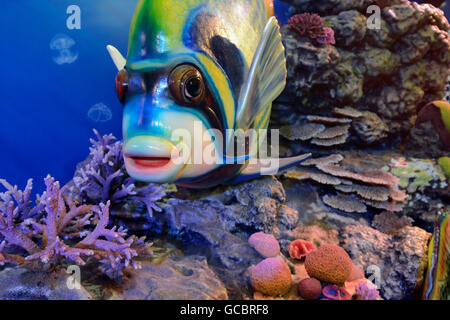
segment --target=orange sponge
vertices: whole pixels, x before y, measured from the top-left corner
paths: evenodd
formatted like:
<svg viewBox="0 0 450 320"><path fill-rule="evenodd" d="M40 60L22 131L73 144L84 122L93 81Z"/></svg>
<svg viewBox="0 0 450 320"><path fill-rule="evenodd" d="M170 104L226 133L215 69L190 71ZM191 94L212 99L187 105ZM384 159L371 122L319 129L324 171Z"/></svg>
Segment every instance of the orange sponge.
<svg viewBox="0 0 450 320"><path fill-rule="evenodd" d="M338 246L326 244L313 251L306 256L305 265L306 270L309 276L328 283L343 284L349 277L353 268L353 263L345 250Z"/></svg>
<svg viewBox="0 0 450 320"><path fill-rule="evenodd" d="M278 258L267 258L255 266L251 267L249 270L251 283L254 289L259 292L273 297L286 294L290 289L292 285L291 272L289 268L285 262Z"/></svg>

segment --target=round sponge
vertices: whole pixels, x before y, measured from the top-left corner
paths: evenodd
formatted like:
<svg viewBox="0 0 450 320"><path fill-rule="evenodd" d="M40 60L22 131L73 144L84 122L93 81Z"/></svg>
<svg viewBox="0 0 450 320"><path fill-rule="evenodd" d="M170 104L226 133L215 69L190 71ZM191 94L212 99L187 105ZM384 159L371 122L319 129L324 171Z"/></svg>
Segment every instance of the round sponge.
<svg viewBox="0 0 450 320"><path fill-rule="evenodd" d="M312 278L307 278L299 282L298 287L298 292L300 296L304 299L309 300L316 300L321 296L322 290L322 286L319 280Z"/></svg>
<svg viewBox="0 0 450 320"><path fill-rule="evenodd" d="M349 277L352 271L353 263L345 250L338 246L326 244L313 251L306 256L305 265L306 270L309 276L328 283L343 284Z"/></svg>
<svg viewBox="0 0 450 320"><path fill-rule="evenodd" d="M266 234L262 232L259 232L254 234L249 238L248 243L252 247L265 258L276 257L280 252L280 246L278 240L274 236L270 234Z"/></svg>
<svg viewBox="0 0 450 320"><path fill-rule="evenodd" d="M249 269L250 273L250 280L252 285L255 290L266 295L273 297L286 294L290 290L292 283L290 269L284 261L278 258L267 258L255 266L254 266Z"/></svg>

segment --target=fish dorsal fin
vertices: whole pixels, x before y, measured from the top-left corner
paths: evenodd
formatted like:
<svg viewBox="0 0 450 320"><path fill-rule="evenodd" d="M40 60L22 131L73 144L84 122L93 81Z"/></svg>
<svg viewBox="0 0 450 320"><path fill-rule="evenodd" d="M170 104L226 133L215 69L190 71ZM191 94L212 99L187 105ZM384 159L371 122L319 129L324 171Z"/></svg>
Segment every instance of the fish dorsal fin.
<svg viewBox="0 0 450 320"><path fill-rule="evenodd" d="M281 38L280 29L276 17L271 17L266 25L243 88L239 98L237 114L237 128L247 130L263 109L269 108L272 103L281 93L285 87L287 74L286 65L285 50Z"/></svg>
<svg viewBox="0 0 450 320"><path fill-rule="evenodd" d="M119 51L118 49L111 45L109 45L108 44L107 49L115 65L120 72L124 67L125 67L127 62L126 60Z"/></svg>

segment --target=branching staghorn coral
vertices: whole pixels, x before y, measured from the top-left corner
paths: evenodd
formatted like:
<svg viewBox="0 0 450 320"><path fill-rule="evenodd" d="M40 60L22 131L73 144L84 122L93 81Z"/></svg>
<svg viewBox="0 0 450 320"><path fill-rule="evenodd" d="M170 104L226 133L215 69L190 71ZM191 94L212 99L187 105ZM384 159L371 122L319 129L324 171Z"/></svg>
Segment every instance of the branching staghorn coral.
<svg viewBox="0 0 450 320"><path fill-rule="evenodd" d="M0 234L4 237L4 241L0 244L0 264L8 263L23 264L33 261L39 261L43 263L56 262L61 259L67 259L81 265L85 264L87 258L92 257L100 262L100 270L112 278L117 279L123 276L123 270L130 268L137 268L141 267L134 259L139 256L149 254L151 244L145 243L145 238L138 238L134 236L126 238L128 232L122 228L114 227L108 230L110 202L98 206L90 205L79 205L69 196L64 195L64 189L49 175L45 180L46 188L37 207L43 208L45 213L38 219L28 218L24 220L20 218L23 214L22 210L28 211L29 207L20 206L21 201L17 207L13 201L2 202L0 206ZM21 248L27 253L23 255L6 253L6 246L13 246ZM10 192L10 197L20 199L21 191L14 188L15 192ZM88 226L94 226L93 231L88 230ZM26 193L32 191L28 187Z"/></svg>
<svg viewBox="0 0 450 320"><path fill-rule="evenodd" d="M87 199L87 203L96 204L110 202L115 204L131 200L140 201L146 205L150 215L155 211L161 211L155 202L162 199L166 194L165 192L166 186L161 186L154 184L150 184L142 188L137 188L135 180L128 176L124 169L122 143L116 139L113 135L106 135L102 137L97 130L93 130L98 140L91 139L92 145L89 158L77 171L73 180L76 188L72 188L72 192L78 193L81 198Z"/></svg>

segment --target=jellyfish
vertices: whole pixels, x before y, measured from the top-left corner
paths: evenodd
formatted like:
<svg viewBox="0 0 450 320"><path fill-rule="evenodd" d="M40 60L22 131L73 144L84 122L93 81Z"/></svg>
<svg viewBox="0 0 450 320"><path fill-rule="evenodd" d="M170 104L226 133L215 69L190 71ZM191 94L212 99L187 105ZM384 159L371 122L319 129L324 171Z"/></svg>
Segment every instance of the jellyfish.
<svg viewBox="0 0 450 320"><path fill-rule="evenodd" d="M64 34L58 34L53 37L50 43L50 49L58 52L58 55L53 57L53 61L58 65L69 64L73 63L77 60L78 56L78 52L74 51L73 48L76 43L73 39L68 36Z"/></svg>
<svg viewBox="0 0 450 320"><path fill-rule="evenodd" d="M112 118L112 112L109 107L102 103L98 103L93 106L89 109L88 114L87 114L90 119L95 122L106 122L111 120Z"/></svg>

